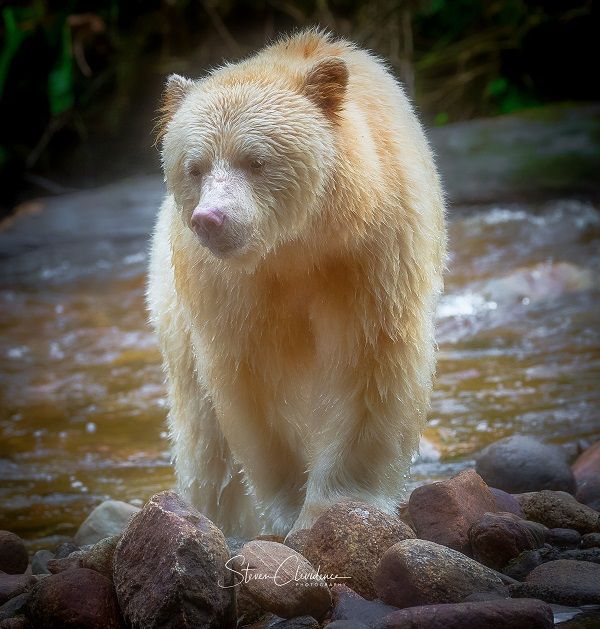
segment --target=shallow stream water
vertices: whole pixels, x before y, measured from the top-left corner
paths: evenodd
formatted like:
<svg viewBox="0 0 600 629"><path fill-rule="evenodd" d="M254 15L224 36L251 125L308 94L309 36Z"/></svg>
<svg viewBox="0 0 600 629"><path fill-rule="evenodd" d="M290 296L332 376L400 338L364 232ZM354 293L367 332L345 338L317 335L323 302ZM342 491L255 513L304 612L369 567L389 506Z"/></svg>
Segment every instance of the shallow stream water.
<svg viewBox="0 0 600 629"><path fill-rule="evenodd" d="M93 506L107 497L140 503L173 483L165 424L165 392L156 344L147 323L143 299L148 236L161 195L161 182L154 178L141 178L94 191L32 204L11 224L5 224L0 232L0 529L10 529L27 539L33 548L50 546L73 533ZM414 466L411 485L446 477L472 463L473 455L488 443L517 431L571 446L600 436L600 328L599 324L600 215L596 207L573 199L533 204L493 205L453 209L449 216L451 258L438 318L439 361L437 382L421 457Z"/></svg>

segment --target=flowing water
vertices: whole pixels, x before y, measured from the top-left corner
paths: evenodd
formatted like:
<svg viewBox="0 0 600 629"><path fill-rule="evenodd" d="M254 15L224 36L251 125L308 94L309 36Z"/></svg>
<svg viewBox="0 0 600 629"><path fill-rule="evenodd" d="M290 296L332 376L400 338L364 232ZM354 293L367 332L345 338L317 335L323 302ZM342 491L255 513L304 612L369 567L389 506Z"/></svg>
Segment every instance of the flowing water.
<svg viewBox="0 0 600 629"><path fill-rule="evenodd" d="M95 504L108 497L137 503L173 483L165 424L165 392L157 347L146 321L143 298L148 236L161 194L160 180L146 178L34 204L0 232L0 490L0 529L11 529L26 538L33 548L50 546L73 532ZM558 443L572 443L600 436L600 337L598 306L600 258L600 215L594 206L572 199L536 204L495 205L453 209L449 217L451 258L438 318L439 361L437 383L420 459L414 464L412 484L448 476L473 462L473 454L490 442L518 431Z"/></svg>

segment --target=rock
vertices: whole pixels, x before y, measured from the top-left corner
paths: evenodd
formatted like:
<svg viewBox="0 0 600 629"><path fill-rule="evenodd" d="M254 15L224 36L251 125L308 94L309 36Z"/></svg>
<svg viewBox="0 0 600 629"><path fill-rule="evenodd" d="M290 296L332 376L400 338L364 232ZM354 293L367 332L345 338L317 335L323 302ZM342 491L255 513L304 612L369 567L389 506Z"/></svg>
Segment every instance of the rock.
<svg viewBox="0 0 600 629"><path fill-rule="evenodd" d="M513 514L493 514L487 513L481 519L472 525L469 531L469 538L473 557L481 563L496 570L500 570L512 559L516 557L522 552L540 547L543 543L543 538L537 538L532 531Z"/></svg>
<svg viewBox="0 0 600 629"><path fill-rule="evenodd" d="M10 531L0 530L0 571L10 574L22 574L27 570L28 564L28 554L23 540L18 536Z"/></svg>
<svg viewBox="0 0 600 629"><path fill-rule="evenodd" d="M2 605L12 598L30 589L37 580L37 577L27 574L8 574L0 571L0 605Z"/></svg>
<svg viewBox="0 0 600 629"><path fill-rule="evenodd" d="M502 490L490 486L490 490L494 497L496 504L496 511L501 512L507 512L512 513L517 516L524 519L524 513L519 503L513 495Z"/></svg>
<svg viewBox="0 0 600 629"><path fill-rule="evenodd" d="M384 603L401 608L419 605L460 602L473 593L492 591L505 592L502 580L494 572L459 552L449 548L426 540L413 539L400 542L386 551L378 566L375 578L375 585L378 596Z"/></svg>
<svg viewBox="0 0 600 629"><path fill-rule="evenodd" d="M553 528L547 530L545 538L546 543L559 548L572 549L577 548L581 541L581 535L576 530L565 528Z"/></svg>
<svg viewBox="0 0 600 629"><path fill-rule="evenodd" d="M56 559L63 559L67 557L73 553L81 550L81 547L76 544L72 542L64 542L58 546L54 554Z"/></svg>
<svg viewBox="0 0 600 629"><path fill-rule="evenodd" d="M358 502L341 502L330 507L319 517L311 529L305 548L305 557L315 566L319 566L321 574L336 575L342 578L344 583L366 599L376 598L373 579L377 565L386 550L398 541L415 537L414 532L397 516L387 514L372 505Z"/></svg>
<svg viewBox="0 0 600 629"><path fill-rule="evenodd" d="M102 574L112 580L113 570L113 560L116 547L122 536L116 535L104 539L96 543L87 551L82 555L81 562L82 567L94 570Z"/></svg>
<svg viewBox="0 0 600 629"><path fill-rule="evenodd" d="M27 609L27 615L34 625L50 629L121 629L123 625L112 583L105 577L96 572L83 568L77 568L43 578L33 587Z"/></svg>
<svg viewBox="0 0 600 629"><path fill-rule="evenodd" d="M572 467L577 485L576 497L582 503L600 512L600 440L582 453L575 462Z"/></svg>
<svg viewBox="0 0 600 629"><path fill-rule="evenodd" d="M430 605L419 607L412 607L398 611L385 618L373 627L377 629L480 629L484 627L488 629L550 629L554 627L552 607L540 601L524 599L518 600L505 599L493 601Z"/></svg>
<svg viewBox="0 0 600 629"><path fill-rule="evenodd" d="M226 538L226 541L230 551L230 555L233 556L238 553L245 544L250 540L246 538L242 538L237 536L231 536Z"/></svg>
<svg viewBox="0 0 600 629"><path fill-rule="evenodd" d="M593 532L600 532L600 514L591 508L581 504L570 494L563 492L544 490L545 491L520 494L516 496L528 519L541 523L550 528L571 528L582 534Z"/></svg>
<svg viewBox="0 0 600 629"><path fill-rule="evenodd" d="M3 621L0 621L0 629L34 629L31 624L29 620L24 616L19 615L12 618L9 618Z"/></svg>
<svg viewBox="0 0 600 629"><path fill-rule="evenodd" d="M485 448L476 459L476 470L487 484L512 494L539 491L546 489L575 493L575 479L561 447L544 444L531 437L519 435L515 435L498 441Z"/></svg>
<svg viewBox="0 0 600 629"><path fill-rule="evenodd" d="M310 529L298 529L288 534L284 540L284 544L304 556L304 552L310 533Z"/></svg>
<svg viewBox="0 0 600 629"><path fill-rule="evenodd" d="M523 580L534 569L541 564L558 560L564 560L585 561L600 564L600 548L562 550L549 546L543 548L531 551L526 551L508 563L503 570L504 574L516 580Z"/></svg>
<svg viewBox="0 0 600 629"><path fill-rule="evenodd" d="M308 561L301 555L285 545L275 542L255 540L245 545L237 556L233 557L232 566L241 581L238 587L256 601L263 610L273 613L283 618L290 618L307 614L321 620L330 608L331 598L327 584Z"/></svg>
<svg viewBox="0 0 600 629"><path fill-rule="evenodd" d="M368 629L368 626L361 622L352 620L336 620L326 625L327 629Z"/></svg>
<svg viewBox="0 0 600 629"><path fill-rule="evenodd" d="M600 547L600 533L589 533L582 536L581 541L581 548L584 549Z"/></svg>
<svg viewBox="0 0 600 629"><path fill-rule="evenodd" d="M83 567L82 564L82 560L84 553L83 551L76 551L61 559L50 559L47 563L47 568L51 574L57 574L69 570Z"/></svg>
<svg viewBox="0 0 600 629"><path fill-rule="evenodd" d="M285 619L269 626L269 629L319 629L320 623L314 618L307 615L302 616L289 619Z"/></svg>
<svg viewBox="0 0 600 629"><path fill-rule="evenodd" d="M154 495L138 514L134 517L117 545L113 561L113 577L120 606L127 622L134 628L149 628L224 627L235 624L235 608L233 582L233 572L225 566L230 558L229 549L222 533L210 520L188 505L174 492L166 491Z"/></svg>
<svg viewBox="0 0 600 629"><path fill-rule="evenodd" d="M236 610L237 626L244 626L259 621L265 617L265 612L261 607L252 597L247 591L236 588Z"/></svg>
<svg viewBox="0 0 600 629"><path fill-rule="evenodd" d="M562 559L542 564L527 575L524 583L515 584L510 586L511 597L520 598L536 598L549 602L563 605L576 606L590 604L600 604L600 565L595 563Z"/></svg>
<svg viewBox="0 0 600 629"><path fill-rule="evenodd" d="M334 584L331 589L331 593L333 602L333 607L331 618L334 621L359 621L365 625L370 626L382 618L398 609L378 601L370 601L365 599L343 584Z"/></svg>
<svg viewBox="0 0 600 629"><path fill-rule="evenodd" d="M55 554L47 550L43 549L36 552L33 556L31 566L33 574L50 574L48 567L48 561L55 558Z"/></svg>
<svg viewBox="0 0 600 629"><path fill-rule="evenodd" d="M106 500L96 507L90 514L80 527L75 536L74 541L80 546L87 544L93 544L107 537L120 534L127 526L133 515L139 512L139 508L121 501L110 500Z"/></svg>
<svg viewBox="0 0 600 629"><path fill-rule="evenodd" d="M24 592L11 598L0 607L0 621L2 621L13 617L22 612L30 597L29 592Z"/></svg>
<svg viewBox="0 0 600 629"><path fill-rule="evenodd" d="M468 531L471 525L477 521L487 512L493 512L497 509L495 499L489 488L474 470L466 470L449 480L422 486L414 490L409 499L409 514L416 527L418 537L427 540L435 542L466 554L471 553Z"/></svg>
<svg viewBox="0 0 600 629"><path fill-rule="evenodd" d="M272 534L263 534L261 535L257 535L254 539L249 541L269 541L276 542L282 544L284 543L284 536Z"/></svg>

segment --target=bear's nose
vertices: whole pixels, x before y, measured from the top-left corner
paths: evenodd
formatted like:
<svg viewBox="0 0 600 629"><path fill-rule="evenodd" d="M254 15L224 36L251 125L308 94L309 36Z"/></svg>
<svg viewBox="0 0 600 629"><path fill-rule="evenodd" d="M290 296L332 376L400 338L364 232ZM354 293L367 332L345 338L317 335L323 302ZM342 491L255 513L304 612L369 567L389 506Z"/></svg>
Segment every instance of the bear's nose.
<svg viewBox="0 0 600 629"><path fill-rule="evenodd" d="M224 212L216 208L212 208L204 209L196 208L193 213L191 219L192 226L197 235L207 237L216 232L221 228L224 222L225 218Z"/></svg>

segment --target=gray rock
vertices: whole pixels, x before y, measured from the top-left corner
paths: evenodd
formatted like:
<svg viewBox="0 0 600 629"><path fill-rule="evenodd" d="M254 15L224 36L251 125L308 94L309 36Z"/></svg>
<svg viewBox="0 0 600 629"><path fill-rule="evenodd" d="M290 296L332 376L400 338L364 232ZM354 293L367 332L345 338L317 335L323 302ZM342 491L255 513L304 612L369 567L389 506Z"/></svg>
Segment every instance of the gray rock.
<svg viewBox="0 0 600 629"><path fill-rule="evenodd" d="M512 494L539 491L546 489L575 493L575 479L566 459L564 451L560 447L545 444L527 436L515 435L498 441L485 448L476 459L476 470L487 484Z"/></svg>
<svg viewBox="0 0 600 629"><path fill-rule="evenodd" d="M368 626L361 622L353 620L336 620L326 625L328 629L368 629Z"/></svg>
<svg viewBox="0 0 600 629"><path fill-rule="evenodd" d="M37 581L37 577L27 574L8 574L0 571L0 605L2 605L12 598L29 590Z"/></svg>
<svg viewBox="0 0 600 629"><path fill-rule="evenodd" d="M103 539L95 544L87 551L82 555L81 562L82 567L94 570L102 574L112 580L113 568L113 560L116 547L121 537L119 534L111 537Z"/></svg>
<svg viewBox="0 0 600 629"><path fill-rule="evenodd" d="M56 559L62 559L66 558L73 553L81 550L80 546L72 542L64 542L58 546L54 554Z"/></svg>
<svg viewBox="0 0 600 629"><path fill-rule="evenodd" d="M331 589L331 593L333 601L333 606L331 617L332 621L359 621L365 625L370 626L382 618L397 610L397 608L378 601L374 601L366 600L348 587L342 584L334 584Z"/></svg>
<svg viewBox="0 0 600 629"><path fill-rule="evenodd" d="M581 541L581 548L584 549L600 547L600 533L589 533L582 536Z"/></svg>
<svg viewBox="0 0 600 629"><path fill-rule="evenodd" d="M139 512L139 508L125 502L112 500L106 500L96 507L90 514L80 527L74 538L75 543L80 546L87 544L93 544L107 537L115 535L121 534L127 526L133 515Z"/></svg>
<svg viewBox="0 0 600 629"><path fill-rule="evenodd" d="M50 574L48 567L48 562L56 557L53 552L43 549L36 552L33 556L31 564L32 573L37 575L38 574Z"/></svg>
<svg viewBox="0 0 600 629"><path fill-rule="evenodd" d="M550 528L571 528L582 534L593 532L600 532L600 513L580 503L571 495L565 492L544 490L544 491L520 494L516 496L528 519L541 523Z"/></svg>
<svg viewBox="0 0 600 629"><path fill-rule="evenodd" d="M575 549L580 545L581 539L581 534L572 529L564 528L553 528L546 531L545 541L552 546L559 548L570 549Z"/></svg>
<svg viewBox="0 0 600 629"><path fill-rule="evenodd" d="M321 620L331 607L331 597L326 582L321 579L312 565L301 555L292 549L280 543L261 540L254 540L245 545L237 556L232 558L232 567L241 575L255 576L260 578L242 578L238 586L239 590L250 596L264 611L273 613L283 618L292 618L306 614Z"/></svg>
<svg viewBox="0 0 600 629"><path fill-rule="evenodd" d="M524 513L519 503L513 495L498 488L490 487L490 490L494 497L496 504L496 512L507 512L512 513L517 516L524 519Z"/></svg>
<svg viewBox="0 0 600 629"><path fill-rule="evenodd" d="M503 569L504 574L516 580L522 580L534 569L541 564L562 559L566 560L585 561L600 564L600 548L581 549L563 550L549 546L543 548L524 552L514 559L509 562Z"/></svg>
<svg viewBox="0 0 600 629"><path fill-rule="evenodd" d="M524 583L515 584L510 586L511 597L520 598L536 598L551 603L574 606L593 604L600 604L600 565L588 562L569 560L558 560L542 564L527 575Z"/></svg>
<svg viewBox="0 0 600 629"><path fill-rule="evenodd" d="M113 561L113 577L120 606L127 622L135 629L203 627L207 629L235 625L235 605L232 569L227 567L230 556L229 549L222 533L210 520L188 505L176 493L167 491L155 495L132 520L117 546Z"/></svg>
<svg viewBox="0 0 600 629"><path fill-rule="evenodd" d="M10 531L0 530L0 571L10 574L22 574L27 570L28 564L28 554L23 540L18 536Z"/></svg>
<svg viewBox="0 0 600 629"><path fill-rule="evenodd" d="M426 540L414 539L403 541L391 547L383 556L378 566L375 577L375 585L378 596L386 604L402 608L420 605L461 602L468 596L476 592L505 591L504 584L495 572L457 551Z"/></svg>
<svg viewBox="0 0 600 629"><path fill-rule="evenodd" d="M10 599L0 607L0 621L2 621L13 617L22 612L30 596L29 592L24 592Z"/></svg>
<svg viewBox="0 0 600 629"><path fill-rule="evenodd" d="M552 609L549 605L537 600L517 600L506 599L492 601L449 604L441 604L413 607L397 611L375 625L375 629L480 629L484 627L488 629L552 629L554 625Z"/></svg>
<svg viewBox="0 0 600 629"><path fill-rule="evenodd" d="M319 629L320 624L314 617L307 615L306 615L296 617L279 621L274 624L270 625L269 629Z"/></svg>

